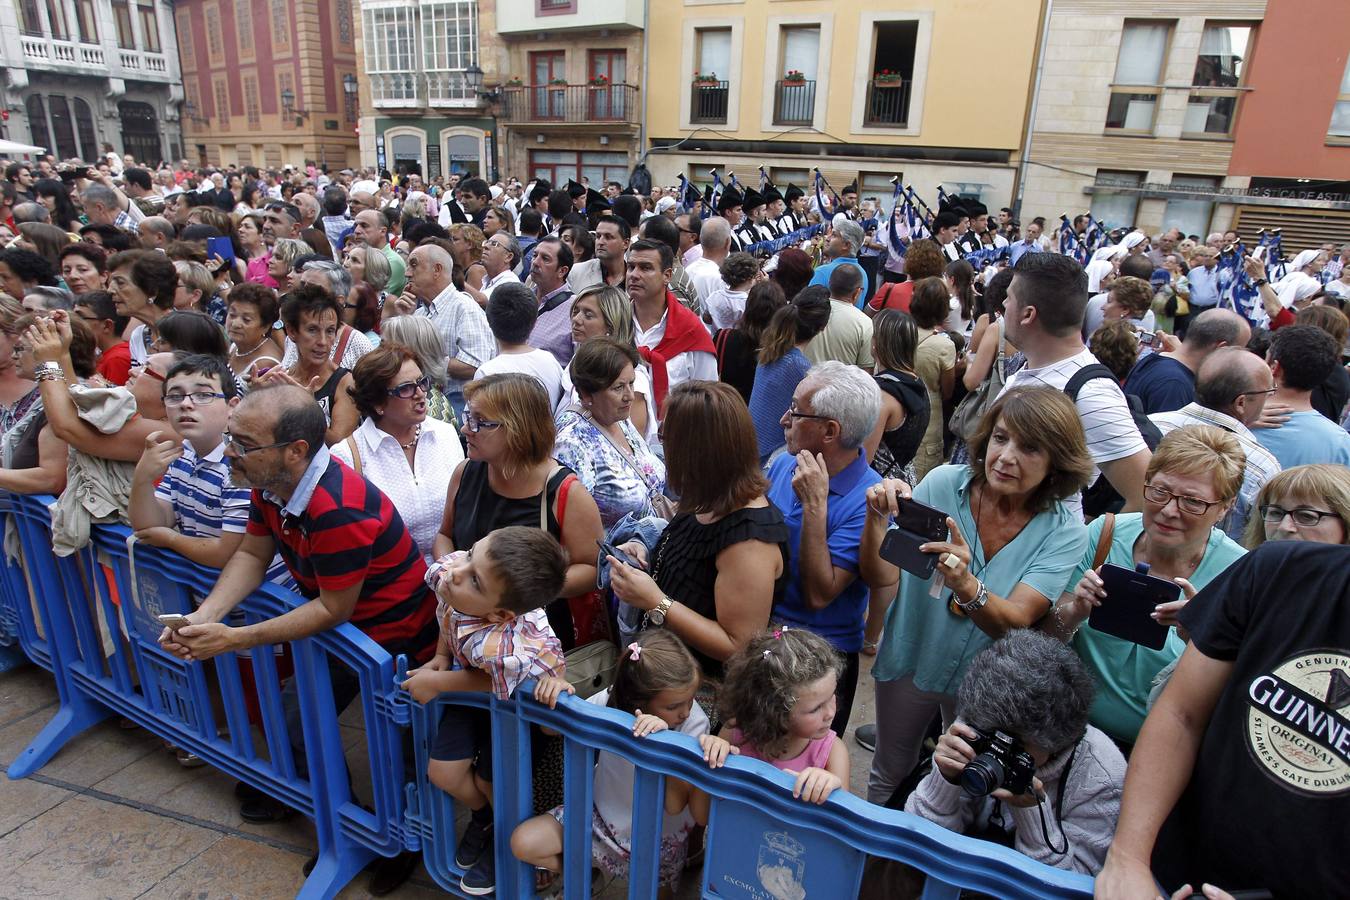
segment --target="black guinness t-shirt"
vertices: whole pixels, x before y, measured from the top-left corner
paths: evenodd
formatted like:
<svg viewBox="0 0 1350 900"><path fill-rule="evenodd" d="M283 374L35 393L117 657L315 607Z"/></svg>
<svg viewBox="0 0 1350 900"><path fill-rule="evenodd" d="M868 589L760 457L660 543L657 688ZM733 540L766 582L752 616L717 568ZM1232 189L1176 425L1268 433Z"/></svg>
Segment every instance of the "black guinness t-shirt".
<svg viewBox="0 0 1350 900"><path fill-rule="evenodd" d="M1207 882L1229 890L1265 888L1280 898L1350 896L1350 546L1277 541L1263 545L1233 565L1201 591L1179 616L1197 649L1210 658L1233 662L1232 674L1217 703L1205 733L1189 785L1161 831L1153 854L1154 873L1168 889Z"/></svg>

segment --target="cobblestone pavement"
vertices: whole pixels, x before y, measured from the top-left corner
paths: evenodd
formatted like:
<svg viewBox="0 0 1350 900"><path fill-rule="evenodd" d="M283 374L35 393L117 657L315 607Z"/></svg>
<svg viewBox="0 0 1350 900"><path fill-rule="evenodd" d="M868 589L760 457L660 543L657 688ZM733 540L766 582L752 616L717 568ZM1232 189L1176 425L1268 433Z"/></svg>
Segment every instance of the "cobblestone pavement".
<svg viewBox="0 0 1350 900"><path fill-rule="evenodd" d="M33 777L15 782L0 776L0 900L136 898L147 900L214 900L218 898L292 898L302 882L301 866L317 847L313 827L300 815L282 824L258 826L241 821L231 779L209 767L182 769L162 741L142 729L123 730L113 717L75 739ZM6 768L57 710L57 694L48 674L29 666L0 675L0 768ZM410 882L390 896L407 899L444 896L420 865ZM870 659L865 657L853 723L870 722L873 708ZM851 784L855 793L862 793L871 756L852 740L850 728ZM358 710L343 717L343 734L353 760L365 752ZM338 896L347 900L370 897L361 875ZM681 896L697 897L698 879L692 871L682 886ZM623 885L615 883L596 895L608 898L626 896Z"/></svg>

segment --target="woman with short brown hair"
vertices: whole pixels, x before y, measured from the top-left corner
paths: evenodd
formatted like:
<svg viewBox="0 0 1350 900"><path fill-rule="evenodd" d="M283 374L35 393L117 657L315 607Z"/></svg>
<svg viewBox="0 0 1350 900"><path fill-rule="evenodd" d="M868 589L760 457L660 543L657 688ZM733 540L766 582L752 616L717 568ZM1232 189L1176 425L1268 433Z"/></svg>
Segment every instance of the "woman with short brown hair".
<svg viewBox="0 0 1350 900"><path fill-rule="evenodd" d="M461 431L467 442L468 459L457 468L450 479L441 526L434 540L434 557L439 558L458 549L468 550L474 543L494 530L509 526L542 527L560 541L570 557L562 594L564 598L584 596L596 588L596 542L605 536L596 502L574 474L551 457L556 433L548 398L542 384L530 374L510 373L485 376L464 386L465 407ZM572 649L579 638L567 601L559 599L545 609L564 650Z"/></svg>
<svg viewBox="0 0 1350 900"><path fill-rule="evenodd" d="M662 427L669 489L679 497L678 511L654 547L646 572L611 558L611 583L617 598L646 613L649 624L670 628L688 644L706 675L719 676L724 662L767 626L772 606L783 597L788 575L787 528L778 509L766 497L768 484L760 467L755 430L744 402L733 386L718 382L691 381L679 385L668 395ZM631 542L622 549L644 561L646 548Z"/></svg>

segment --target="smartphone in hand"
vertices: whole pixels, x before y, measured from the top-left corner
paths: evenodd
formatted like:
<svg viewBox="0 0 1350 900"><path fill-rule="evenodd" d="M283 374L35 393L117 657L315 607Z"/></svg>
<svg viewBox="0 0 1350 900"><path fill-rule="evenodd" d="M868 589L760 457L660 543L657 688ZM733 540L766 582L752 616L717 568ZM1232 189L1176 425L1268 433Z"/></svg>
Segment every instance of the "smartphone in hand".
<svg viewBox="0 0 1350 900"><path fill-rule="evenodd" d="M179 614L165 614L157 616L157 620L174 632L186 626L193 624L186 616Z"/></svg>

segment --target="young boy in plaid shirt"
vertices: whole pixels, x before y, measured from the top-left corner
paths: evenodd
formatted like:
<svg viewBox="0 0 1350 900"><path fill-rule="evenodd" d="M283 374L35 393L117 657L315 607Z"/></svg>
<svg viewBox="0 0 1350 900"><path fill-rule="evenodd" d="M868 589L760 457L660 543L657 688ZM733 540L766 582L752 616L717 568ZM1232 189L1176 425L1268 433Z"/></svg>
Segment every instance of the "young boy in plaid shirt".
<svg viewBox="0 0 1350 900"><path fill-rule="evenodd" d="M449 691L489 691L507 700L518 685L527 679L564 674L563 651L543 608L561 593L567 561L565 551L551 535L541 529L515 526L492 531L467 551L456 551L437 560L428 571L427 582L437 594L440 640L434 660L413 672L403 686L420 703ZM495 890L493 837L491 725L486 709L446 705L432 747L428 773L430 780L473 812L456 852L456 864L466 870L460 888L477 897ZM452 661L460 667L451 671Z"/></svg>

